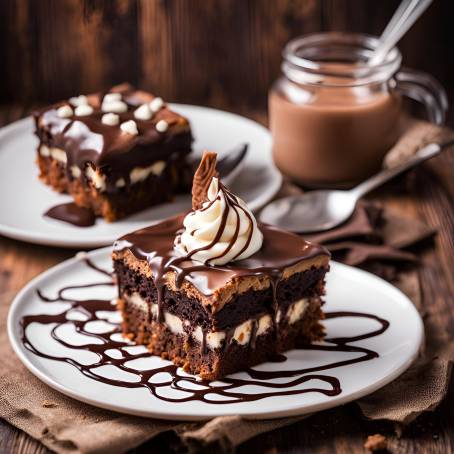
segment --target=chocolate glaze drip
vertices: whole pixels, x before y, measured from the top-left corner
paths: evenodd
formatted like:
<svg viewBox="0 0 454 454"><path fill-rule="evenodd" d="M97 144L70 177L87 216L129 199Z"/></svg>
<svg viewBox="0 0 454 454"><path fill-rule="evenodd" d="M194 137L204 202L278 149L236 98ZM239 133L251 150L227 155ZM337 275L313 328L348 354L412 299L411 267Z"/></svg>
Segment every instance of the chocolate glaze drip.
<svg viewBox="0 0 454 454"><path fill-rule="evenodd" d="M261 249L248 258L224 265L212 266L191 260L194 251L182 257L174 248L174 242L183 225L184 214L154 225L129 234L114 242L114 250L119 251L127 249L138 259L147 261L153 274L153 279L158 291L158 313L162 313L162 304L166 273L172 271L176 273L176 286L180 287L185 280L189 281L203 294L209 296L213 294L215 290L224 286L232 279L247 276L261 276L265 275L269 277L273 288L273 294L274 320L277 312L276 289L285 269L303 261L322 255L329 256L329 252L323 247L310 243L295 235L267 225L258 225L264 237Z"/></svg>
<svg viewBox="0 0 454 454"><path fill-rule="evenodd" d="M181 117L177 114L171 111L165 106L149 120L137 120L134 116L134 110L140 105L153 99L152 95L135 89L128 84L118 89L112 89L112 92L121 92L123 100L128 106L128 112L119 113L120 123L113 126L102 124L101 119L105 113L100 109L105 92L88 96L89 104L95 109L91 115L83 116L74 116L70 118L60 118L57 114L57 109L68 102L60 102L50 107L34 113L36 125L36 133L42 144L63 149L66 153L68 178L73 179L70 169L73 165L84 171L87 163L92 163L103 170L107 177L107 191L117 191L115 183L119 177L123 177L127 185L130 170L136 167L145 167L159 160L170 161L184 158L191 150L192 136L190 130L173 133L172 126L176 124ZM139 131L138 135L124 134L120 128L120 124L129 120L135 120ZM162 134L156 130L155 125L159 120L166 120L169 125L169 130Z"/></svg>
<svg viewBox="0 0 454 454"><path fill-rule="evenodd" d="M207 332L206 330L202 330L202 337L201 350L201 354L204 355L207 353Z"/></svg>
<svg viewBox="0 0 454 454"><path fill-rule="evenodd" d="M252 322L251 334L250 339L250 344L249 342L250 349L254 350L256 346L256 342L258 326L258 320L256 319L255 318Z"/></svg>
<svg viewBox="0 0 454 454"><path fill-rule="evenodd" d="M230 403L255 401L273 396L294 395L316 392L329 396L335 396L343 392L338 378L318 372L371 360L379 356L377 352L351 343L377 336L386 331L389 326L389 322L373 314L354 312L333 312L325 314L327 319L346 317L367 318L378 322L380 327L370 332L356 336L326 339L324 344L308 345L300 348L304 350L312 350L362 353L360 357L307 368L267 371L251 369L246 370L248 377L243 379L230 377L222 378L222 386L212 386L208 381L199 381L194 377L179 376L177 365L170 365L137 371L126 364L133 359L144 358L151 356L148 352L133 354L127 351L127 347L132 345L127 341L112 341L112 335L122 332L119 325L113 325L113 330L108 333L95 334L86 330L87 323L98 320L97 311L116 312L116 307L108 300L78 300L65 297L65 292L74 289L113 285L111 281L64 287L59 290L55 298L49 298L37 291L41 300L50 304L64 302L69 304L69 308L58 314L41 314L24 316L20 322L22 330L22 342L28 350L41 357L70 364L86 376L96 381L114 386L129 388L147 388L154 397L167 402L176 402L197 401L219 405ZM89 365L83 364L71 358L54 356L37 349L28 337L27 329L32 323L55 324L51 331L51 337L63 346L76 350L85 350L96 354L99 360ZM76 346L65 341L58 335L58 328L65 323L73 323L77 332L99 342ZM96 373L97 367L111 365L136 376L138 381L128 382L101 376ZM174 389L185 391L188 395L180 398L171 398L162 396L159 389L170 386ZM320 380L329 385L329 389L313 387L304 389L290 389L312 380ZM246 385L258 385L263 391L252 394L248 394L238 389ZM82 321L68 319L68 312L75 310L80 311L87 319ZM170 374L170 378L164 382L150 383L150 379L163 372ZM112 349L117 349L122 353L122 358L113 358L106 353ZM88 265L106 275L111 274L88 261ZM188 389L187 383L203 385L202 389ZM274 383L269 380L289 377L289 381ZM274 360L278 362L286 359L284 355L278 355ZM225 400L212 400L213 393Z"/></svg>
<svg viewBox="0 0 454 454"><path fill-rule="evenodd" d="M87 257L84 257L84 261L87 266L92 269L111 278L112 278L113 274L113 272L108 271L98 266L92 261ZM84 252L82 252L78 254L87 254Z"/></svg>
<svg viewBox="0 0 454 454"><path fill-rule="evenodd" d="M277 317L278 311L277 290L277 286L281 278L282 274L282 273L279 269L278 271L274 270L274 272L269 274L271 279L270 281L272 290L273 305L272 303L273 311L273 315L272 320L275 333L277 333L278 326L278 322Z"/></svg>
<svg viewBox="0 0 454 454"><path fill-rule="evenodd" d="M80 227L89 227L94 225L96 221L96 218L92 210L88 209L90 208L81 207L72 202L58 205L51 208L46 212L45 211L44 216Z"/></svg>

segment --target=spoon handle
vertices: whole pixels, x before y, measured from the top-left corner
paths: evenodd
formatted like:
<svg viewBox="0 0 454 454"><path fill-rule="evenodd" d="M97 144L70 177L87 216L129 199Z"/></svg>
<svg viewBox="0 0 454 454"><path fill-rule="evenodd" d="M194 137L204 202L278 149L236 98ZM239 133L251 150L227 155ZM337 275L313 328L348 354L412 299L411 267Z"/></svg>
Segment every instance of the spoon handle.
<svg viewBox="0 0 454 454"><path fill-rule="evenodd" d="M412 26L427 8L431 4L432 0L403 0L383 33L381 37L379 46L375 50L369 60L368 64L371 66L381 63L385 58L390 49L391 49Z"/></svg>
<svg viewBox="0 0 454 454"><path fill-rule="evenodd" d="M414 1L415 0L402 0L399 5L385 29L380 36L380 40L382 43L388 40L389 37L396 27L396 26L401 19ZM377 53L377 48L373 54Z"/></svg>
<svg viewBox="0 0 454 454"><path fill-rule="evenodd" d="M386 169L368 179L351 190L352 193L356 195L358 199L373 189L378 187L389 180L400 174L406 170L411 168L426 160L431 158L439 153L444 149L454 144L454 140L453 140L440 144L432 143L420 149L412 156L404 162L392 168Z"/></svg>

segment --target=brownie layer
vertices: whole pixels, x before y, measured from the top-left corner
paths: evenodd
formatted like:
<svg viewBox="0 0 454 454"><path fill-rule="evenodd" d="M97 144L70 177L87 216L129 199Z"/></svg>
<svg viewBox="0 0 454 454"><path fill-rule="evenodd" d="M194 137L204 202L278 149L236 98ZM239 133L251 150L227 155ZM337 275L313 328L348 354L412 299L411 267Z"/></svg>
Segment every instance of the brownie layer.
<svg viewBox="0 0 454 454"><path fill-rule="evenodd" d="M318 321L323 317L320 298L314 297L307 300L304 312L300 314L301 318L294 320L287 316L281 316L276 324L271 323L264 331L249 335L249 341L244 343L241 334L237 340L234 336L237 326L226 331L226 336L217 348L211 349L198 340L194 334L194 327L190 324L185 324L183 333L176 333L174 329L154 320L150 322L147 310L139 304L131 302L125 299L119 299L118 305L123 317L123 333L132 340L140 344L145 344L152 353L168 359L181 366L189 373L198 374L204 379L213 380L234 372L245 369L273 358L276 354L319 339L323 338L323 327ZM249 322L257 323L258 317ZM292 315L290 310L287 315Z"/></svg>
<svg viewBox="0 0 454 454"><path fill-rule="evenodd" d="M54 143L53 137L46 137L42 139L38 148L38 159L53 158L63 170L68 181L80 178L84 184L92 183L95 188L102 192L115 193L134 185L143 180L145 175L153 173L158 176L162 173L173 173L173 178L169 181L170 189L175 191L188 190L192 176L192 170L186 161L186 157L191 151L192 134L188 132L173 137L162 143L136 147L130 151L131 163L123 165L119 171L118 166L113 170L110 165L96 166L88 160L82 168L69 160L65 150ZM134 159L135 152L143 154L149 153L148 159L142 159L138 164ZM136 151L142 148L146 151Z"/></svg>
<svg viewBox="0 0 454 454"><path fill-rule="evenodd" d="M187 168L184 160L168 163L160 175L150 173L146 178L131 185L124 186L113 191L100 191L83 174L76 178L68 174L65 165L53 158L43 156L38 153L37 161L40 171L40 179L58 192L67 192L72 196L76 204L91 209L96 215L104 217L108 221L114 221L130 214L160 203L172 200L175 193L181 190L181 182L187 181Z"/></svg>
<svg viewBox="0 0 454 454"><path fill-rule="evenodd" d="M162 298L162 309L168 312L203 328L216 331L236 326L250 319L265 313L272 313L276 309L272 307L273 297L272 287L257 291L252 288L242 293L237 294L225 305L218 311L213 313L194 296L183 291L164 287ZM288 278L279 282L276 289L276 299L280 310L285 312L290 304L298 300L323 294L323 279L327 269L314 267L306 271L294 274ZM119 289L119 296L137 293L149 304L156 303L157 299L157 291L153 280L142 274L128 267L124 260L114 260L114 269Z"/></svg>

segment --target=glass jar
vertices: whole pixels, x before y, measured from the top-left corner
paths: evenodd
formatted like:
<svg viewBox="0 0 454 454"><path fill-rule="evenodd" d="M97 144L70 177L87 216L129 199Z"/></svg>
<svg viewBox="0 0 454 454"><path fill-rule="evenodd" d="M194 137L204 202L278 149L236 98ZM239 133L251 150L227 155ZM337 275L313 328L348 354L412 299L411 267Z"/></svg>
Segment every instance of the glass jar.
<svg viewBox="0 0 454 454"><path fill-rule="evenodd" d="M310 186L349 186L366 178L379 170L386 152L396 143L402 131L402 94L425 105L429 121L439 124L443 123L447 106L447 99L444 90L432 77L419 72L401 69L401 55L397 48L393 48L382 63L371 66L366 63L378 43L378 38L365 35L341 33L321 33L298 38L289 42L283 51L282 76L273 85L269 94L269 107L270 127L273 138L273 156L276 164L282 173L298 183Z"/></svg>

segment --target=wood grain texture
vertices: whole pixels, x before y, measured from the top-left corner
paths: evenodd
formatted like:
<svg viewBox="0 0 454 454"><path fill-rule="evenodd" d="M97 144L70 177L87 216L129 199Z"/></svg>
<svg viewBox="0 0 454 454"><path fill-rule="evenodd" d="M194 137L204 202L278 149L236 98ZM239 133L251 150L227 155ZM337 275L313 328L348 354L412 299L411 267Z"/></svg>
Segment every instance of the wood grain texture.
<svg viewBox="0 0 454 454"><path fill-rule="evenodd" d="M374 194L373 198L406 216L422 220L439 231L433 248L422 249L420 253L422 262L420 277L427 322L438 328L433 332L440 343L453 338L454 322L454 242L454 186L452 176L454 151L444 153L402 179L392 182ZM365 421L354 403L319 413L296 424L257 437L239 446L238 453L259 452L269 453L282 452L306 452L347 454L354 452L364 452L363 445L368 435L379 433L387 435L390 451L397 454L416 453L454 453L454 378L447 399L433 412L422 415L398 436L390 423ZM13 295L34 276L74 254L75 251L33 245L0 237L0 304L9 304ZM42 454L50 452L27 435L0 420L0 453ZM167 432L133 451L137 453L178 451L181 447L176 443L175 436ZM18 105L0 109L0 126L23 116L28 110ZM249 115L264 122L267 117L262 113L254 113Z"/></svg>
<svg viewBox="0 0 454 454"><path fill-rule="evenodd" d="M379 34L400 0L365 1L360 0L76 0L1 0L0 5L0 101L9 105L0 109L0 126L26 115L32 103L45 103L81 93L91 92L125 80L175 101L211 105L244 113L263 121L268 88L279 73L282 46L290 39L301 34L324 30L349 30ZM440 329L435 334L440 343L454 335L454 205L454 152L443 154L400 181L391 183L372 196L409 217L420 219L439 230L434 248L420 253L424 264L419 275L428 320ZM319 413L295 425L262 435L243 444L237 452L314 452L339 453L364 452L363 444L367 436L379 432L387 435L393 453L454 453L454 379L447 398L435 412L421 416L398 437L390 424L363 420L354 404ZM454 100L454 71L452 21L454 6L453 0L437 0L399 45L406 65L433 73L447 88L450 98ZM14 294L34 276L74 254L75 251L33 245L0 237L0 304L8 304ZM49 451L28 436L0 420L0 453L41 454ZM164 434L134 452L166 452L179 448L171 434Z"/></svg>
<svg viewBox="0 0 454 454"><path fill-rule="evenodd" d="M1 0L0 10L0 102L48 102L105 88L115 83L126 81L157 92L169 100L235 109L265 108L268 88L280 73L281 51L287 40L302 34L327 30L356 31L379 35L400 0L367 1L361 0L131 0ZM454 94L454 59L450 58L454 37L451 31L451 19L454 13L454 3L450 0L437 0L401 42L400 47L404 55L404 64L430 72L446 86L450 94Z"/></svg>

